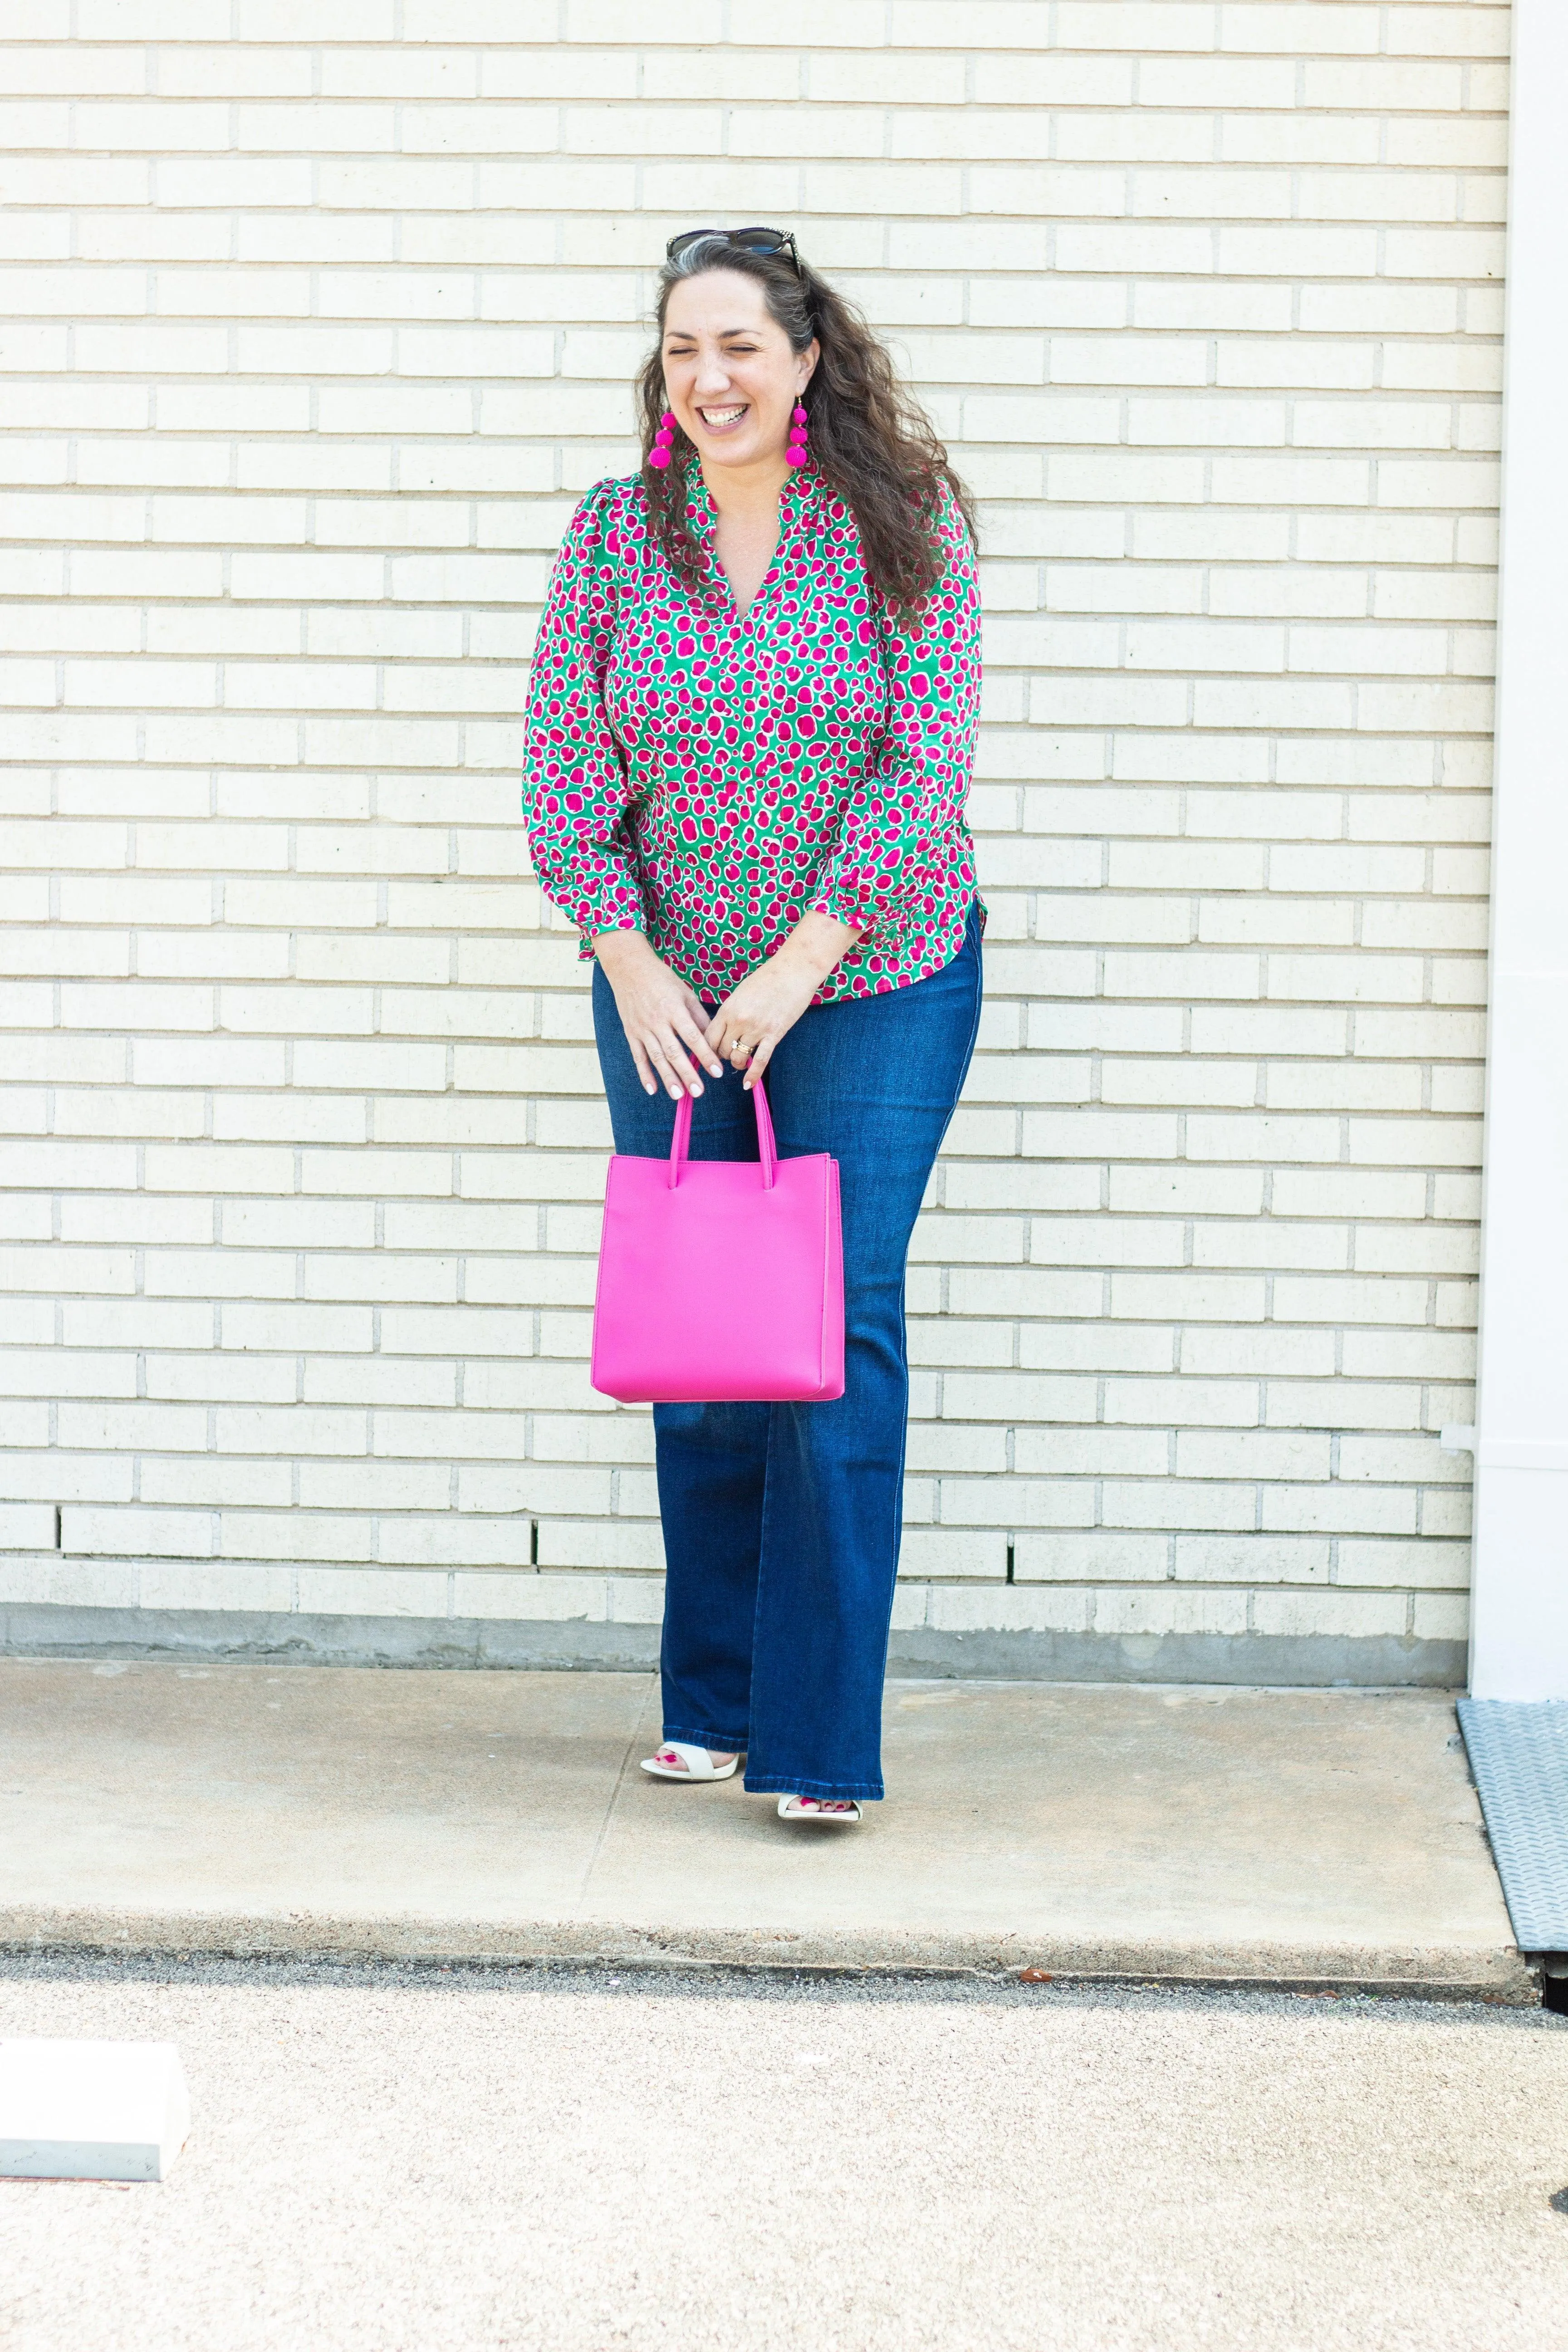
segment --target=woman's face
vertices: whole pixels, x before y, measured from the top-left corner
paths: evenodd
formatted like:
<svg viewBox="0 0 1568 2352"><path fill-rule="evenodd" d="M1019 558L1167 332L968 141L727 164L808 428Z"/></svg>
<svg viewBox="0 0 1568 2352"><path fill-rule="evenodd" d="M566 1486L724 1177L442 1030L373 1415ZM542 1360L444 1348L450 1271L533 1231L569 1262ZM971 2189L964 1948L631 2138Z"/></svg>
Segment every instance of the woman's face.
<svg viewBox="0 0 1568 2352"><path fill-rule="evenodd" d="M661 348L668 405L708 467L743 467L784 461L792 410L814 371L819 348L816 341L797 354L767 308L762 283L740 271L718 268L679 282L668 298Z"/></svg>

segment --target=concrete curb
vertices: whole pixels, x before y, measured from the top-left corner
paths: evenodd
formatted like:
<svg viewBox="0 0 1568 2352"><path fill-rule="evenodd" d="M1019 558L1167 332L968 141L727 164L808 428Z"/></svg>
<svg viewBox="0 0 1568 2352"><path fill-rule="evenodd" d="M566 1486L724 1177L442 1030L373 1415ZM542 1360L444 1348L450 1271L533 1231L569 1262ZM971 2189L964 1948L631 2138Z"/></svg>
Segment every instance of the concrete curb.
<svg viewBox="0 0 1568 2352"><path fill-rule="evenodd" d="M605 1965L654 1969L731 1969L830 1974L932 1974L1018 1978L1026 1969L1050 1980L1085 1984L1158 1984L1237 1990L1374 1992L1385 1997L1540 2007L1540 1979L1518 1949L1500 1948L1311 1947L938 1933L692 1929L566 1917L504 1920L335 1916L303 1912L258 1916L10 1906L0 1908L0 1951L250 1958L334 1958L448 1963Z"/></svg>

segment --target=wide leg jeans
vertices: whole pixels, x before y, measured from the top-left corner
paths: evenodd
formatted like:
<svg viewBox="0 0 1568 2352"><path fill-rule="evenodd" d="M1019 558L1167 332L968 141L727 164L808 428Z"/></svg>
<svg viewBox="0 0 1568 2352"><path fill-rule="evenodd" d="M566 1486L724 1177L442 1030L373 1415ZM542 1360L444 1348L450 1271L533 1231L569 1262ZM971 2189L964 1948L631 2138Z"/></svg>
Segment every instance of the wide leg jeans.
<svg viewBox="0 0 1568 2352"><path fill-rule="evenodd" d="M940 971L901 989L810 1008L775 1049L765 1080L781 1156L828 1152L840 1162L846 1304L846 1390L831 1403L668 1403L653 1407L667 1570L662 1664L664 1737L723 1751L747 1751L746 1789L858 1800L881 1798L880 1718L887 1646L900 1546L908 1391L904 1305L905 1262L916 1215L970 1063L982 1004L981 919L973 906L961 952ZM676 1106L667 1093L644 1093L605 976L595 966L593 994L597 1042L618 1152L668 1156ZM738 1072L729 1069L693 1103L689 1156L700 1160L755 1160L755 1115ZM713 1293L747 1279L744 1264L713 1265Z"/></svg>

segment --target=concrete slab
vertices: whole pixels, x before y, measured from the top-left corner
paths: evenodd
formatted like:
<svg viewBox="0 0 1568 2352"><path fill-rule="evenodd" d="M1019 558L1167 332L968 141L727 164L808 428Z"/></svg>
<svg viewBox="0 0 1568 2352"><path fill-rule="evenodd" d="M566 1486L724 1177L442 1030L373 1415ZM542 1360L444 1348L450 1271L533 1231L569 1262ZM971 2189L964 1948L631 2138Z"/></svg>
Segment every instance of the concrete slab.
<svg viewBox="0 0 1568 2352"><path fill-rule="evenodd" d="M702 1789L651 1782L636 1769L659 1731L656 1681L637 1675L0 1660L0 1942L126 1948L1047 1970L1055 1975L1394 1986L1532 2002L1538 1988L1514 1946L1447 1696L1436 1694L946 1682L889 1686L887 1756L892 1799L842 1837L788 1828L737 1782Z"/></svg>

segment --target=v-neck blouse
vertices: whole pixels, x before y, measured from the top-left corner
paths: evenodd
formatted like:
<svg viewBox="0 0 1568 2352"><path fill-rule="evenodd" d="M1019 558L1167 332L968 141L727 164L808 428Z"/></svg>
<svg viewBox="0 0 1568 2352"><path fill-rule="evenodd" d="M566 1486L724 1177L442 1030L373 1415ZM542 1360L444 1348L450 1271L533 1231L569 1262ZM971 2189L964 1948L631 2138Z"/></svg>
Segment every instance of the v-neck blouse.
<svg viewBox="0 0 1568 2352"><path fill-rule="evenodd" d="M757 594L742 614L714 553L715 509L695 467L687 491L705 560L703 583L689 591L658 545L639 478L601 482L579 507L560 550L533 656L525 738L524 806L536 872L547 894L579 928L585 958L598 931L637 928L706 1003L719 1003L814 909L840 919L861 935L816 995L818 1003L889 992L941 970L960 950L976 879L963 809L973 761L980 685L978 587L973 545L955 502L944 492L938 525L947 563L912 628L870 589L853 513L806 467L782 490L779 549Z"/></svg>

